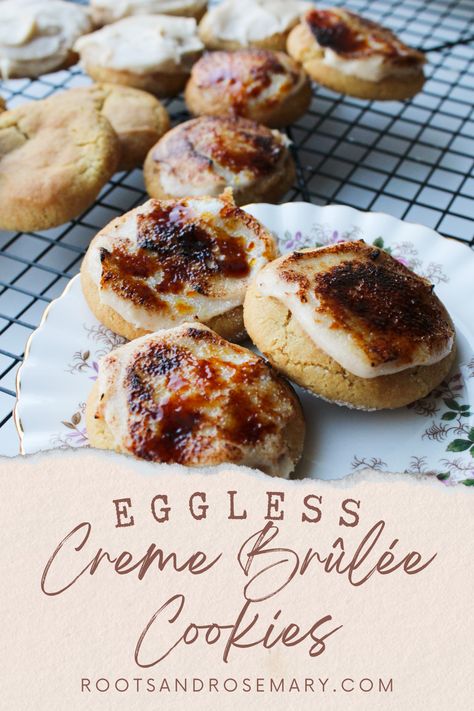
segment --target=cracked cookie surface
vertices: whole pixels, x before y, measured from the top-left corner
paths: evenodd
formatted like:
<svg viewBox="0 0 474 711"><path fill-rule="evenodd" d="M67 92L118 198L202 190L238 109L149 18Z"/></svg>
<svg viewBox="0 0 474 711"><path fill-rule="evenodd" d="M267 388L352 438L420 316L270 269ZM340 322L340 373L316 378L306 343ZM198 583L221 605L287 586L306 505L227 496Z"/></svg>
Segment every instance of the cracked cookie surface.
<svg viewBox="0 0 474 711"><path fill-rule="evenodd" d="M47 229L61 224L77 216L93 202L102 187L115 171L120 157L120 148L117 136L110 123L98 110L92 101L74 102L65 94L53 98L29 103L0 114L0 227L7 230L30 231Z"/></svg>
<svg viewBox="0 0 474 711"><path fill-rule="evenodd" d="M99 111L108 119L117 135L120 143L121 153L119 164L116 170L128 170L142 166L148 151L170 127L170 121L167 111L156 97L145 91L121 85L103 83L80 88L68 89L67 95L71 101L81 102L92 98ZM64 93L58 96L64 97Z"/></svg>

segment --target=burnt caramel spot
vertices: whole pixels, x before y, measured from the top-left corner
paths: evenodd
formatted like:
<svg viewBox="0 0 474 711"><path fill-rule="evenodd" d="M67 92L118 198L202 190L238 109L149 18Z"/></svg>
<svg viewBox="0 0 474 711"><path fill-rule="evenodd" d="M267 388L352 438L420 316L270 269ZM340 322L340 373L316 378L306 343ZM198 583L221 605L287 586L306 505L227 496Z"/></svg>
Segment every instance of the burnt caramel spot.
<svg viewBox="0 0 474 711"><path fill-rule="evenodd" d="M218 226L205 223L194 215L190 209L181 203L171 205L156 202L151 212L137 215L137 251L131 252L117 245L112 251L102 248L101 253L102 270L101 285L108 286L121 296L138 306L159 309L166 308L166 302L159 296L165 294L184 294L193 291L202 295L210 295L212 291L212 280L217 277L240 279L249 275L250 270L244 237L234 237ZM154 278L152 284L147 280Z"/></svg>
<svg viewBox="0 0 474 711"><path fill-rule="evenodd" d="M267 50L251 49L232 52L215 52L206 55L195 65L194 72L197 85L200 89L211 90L217 89L220 95L224 92L224 96L234 115L245 116L247 112L249 100L258 98L272 83L274 77L280 75L286 78L280 90L281 94L287 92L298 82L298 72L286 69L275 53ZM270 106L281 100L278 91L275 96L265 98L265 105Z"/></svg>
<svg viewBox="0 0 474 711"><path fill-rule="evenodd" d="M295 284L297 289L296 293L302 303L307 303L307 293L310 288L310 280L306 275L291 269L281 268L279 274L282 279L289 283ZM287 261L299 261L298 253L293 253Z"/></svg>
<svg viewBox="0 0 474 711"><path fill-rule="evenodd" d="M345 22L341 19L339 15L330 11L320 10L311 10L305 17L307 23L320 46L329 48L338 53L352 54L366 50L367 46L367 37L361 37Z"/></svg>
<svg viewBox="0 0 474 711"><path fill-rule="evenodd" d="M256 357L249 361L237 364L213 356L197 357L185 345L156 342L150 344L137 355L127 371L125 382L129 411L129 450L139 457L147 460L191 465L202 460L202 456L216 449L219 442L225 442L226 458L239 455L239 447L256 445L281 427L277 413L283 398L289 399L282 383L263 359ZM223 341L218 336L205 330L189 328L185 335L196 340Z"/></svg>
<svg viewBox="0 0 474 711"><path fill-rule="evenodd" d="M218 345L221 341L220 337L213 331L208 329L196 328L192 326L187 329L186 334L188 337L198 342L200 341L204 341L208 343Z"/></svg>
<svg viewBox="0 0 474 711"><path fill-rule="evenodd" d="M391 31L373 22L348 11L319 10L315 9L306 13L304 19L318 43L321 47L328 48L340 55L349 58L353 58L379 54L398 62L411 63L424 62L424 55L401 42Z"/></svg>
<svg viewBox="0 0 474 711"><path fill-rule="evenodd" d="M323 309L329 309L336 328L349 329L358 345L369 357L373 366L397 360L402 364L411 362L414 351L422 344L430 346L445 342L452 334L452 329L447 320L446 313L441 303L433 296L427 283L386 255L384 260L373 261L371 249L367 255L370 261L346 261L314 276L314 289Z"/></svg>
<svg viewBox="0 0 474 711"><path fill-rule="evenodd" d="M166 308L166 302L159 298L159 293L157 289L149 285L146 280L151 277L158 266L155 260L150 260L145 252L131 253L122 248L115 247L113 252L101 247L100 256L102 268L101 279L101 287L111 289L121 297L137 306L147 308L151 310L157 310Z"/></svg>
<svg viewBox="0 0 474 711"><path fill-rule="evenodd" d="M243 119L231 118L218 120L211 119L209 143L210 153L212 159L236 173L248 170L256 176L263 176L272 172L283 154L284 146L275 137L270 130L265 127ZM223 130L220 130L219 121L224 121Z"/></svg>
<svg viewBox="0 0 474 711"><path fill-rule="evenodd" d="M285 154L286 149L282 142L268 128L246 119L235 117L218 117L202 116L179 126L174 129L159 142L153 154L154 160L165 164L170 171L194 184L199 182L202 172L213 172L215 162L236 173L247 170L257 178L272 173Z"/></svg>

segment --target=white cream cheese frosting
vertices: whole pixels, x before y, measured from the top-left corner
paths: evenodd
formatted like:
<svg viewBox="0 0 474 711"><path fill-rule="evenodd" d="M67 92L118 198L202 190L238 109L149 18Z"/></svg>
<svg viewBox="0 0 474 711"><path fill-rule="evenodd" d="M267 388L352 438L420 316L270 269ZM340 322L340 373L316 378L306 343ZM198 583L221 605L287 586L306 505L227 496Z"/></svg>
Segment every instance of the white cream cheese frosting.
<svg viewBox="0 0 474 711"><path fill-rule="evenodd" d="M175 326L185 320L207 321L242 305L249 280L275 255L273 239L258 223L226 200L218 198L201 198L176 201L176 207L166 213L156 212L157 201L151 200L114 221L94 238L86 254L84 268L97 286L101 303L111 308L136 328L152 331ZM114 253L124 253L127 273L124 282L108 278L107 269L114 273ZM149 251L140 246L140 224L145 223L145 229L161 230L164 238L155 240ZM129 274L135 275L133 264L137 263L142 268L143 260L148 260L147 275L129 282ZM129 296L136 287L142 298L138 300ZM193 243L199 246L193 252ZM232 254L233 244L236 252Z"/></svg>
<svg viewBox="0 0 474 711"><path fill-rule="evenodd" d="M322 62L328 66L337 70L344 74L357 77L366 81L377 82L391 76L403 77L408 76L419 70L417 67L397 65L386 61L383 56L375 54L366 58L352 59L348 59L340 56L335 52L328 48L321 48L324 52Z"/></svg>
<svg viewBox="0 0 474 711"><path fill-rule="evenodd" d="M368 81L377 82L392 76L400 77L409 76L419 69L411 66L403 66L387 62L380 54L375 54L370 57L359 59L348 59L341 57L331 49L326 48L322 48L324 52L322 63L344 74Z"/></svg>
<svg viewBox="0 0 474 711"><path fill-rule="evenodd" d="M3 79L18 76L38 76L55 70L67 60L77 38L92 30L92 24L87 11L83 6L60 0L4 0L0 5L0 71Z"/></svg>
<svg viewBox="0 0 474 711"><path fill-rule="evenodd" d="M137 15L120 20L97 31L82 37L75 43L75 50L79 53L84 64L98 66L120 71L128 71L138 74L146 74L152 72L188 72L197 56L204 48L197 34L197 24L194 18L175 17L167 15Z"/></svg>
<svg viewBox="0 0 474 711"><path fill-rule="evenodd" d="M295 253L282 257L263 269L256 277L256 286L259 293L276 299L286 306L300 326L316 345L349 372L361 378L371 378L396 373L411 367L430 365L440 361L453 349L454 331L448 315L426 281L412 273L387 254L360 243L344 243L339 245Z"/></svg>
<svg viewBox="0 0 474 711"><path fill-rule="evenodd" d="M202 26L215 37L223 40L239 42L242 46L246 46L249 42L262 40L276 34L285 33L295 25L302 14L311 7L312 3L301 0L225 0L208 12L202 22Z"/></svg>
<svg viewBox="0 0 474 711"><path fill-rule="evenodd" d="M114 22L128 16L144 14L168 14L181 16L187 16L196 14L204 10L207 5L207 0L91 0L90 4L93 12L94 16L101 19L105 18L107 22Z"/></svg>

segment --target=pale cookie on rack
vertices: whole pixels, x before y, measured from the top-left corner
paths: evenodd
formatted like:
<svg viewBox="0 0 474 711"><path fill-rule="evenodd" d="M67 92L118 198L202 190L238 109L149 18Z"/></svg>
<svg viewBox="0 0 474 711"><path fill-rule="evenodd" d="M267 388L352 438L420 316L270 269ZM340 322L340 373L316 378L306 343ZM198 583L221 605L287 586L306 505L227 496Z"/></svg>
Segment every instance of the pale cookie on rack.
<svg viewBox="0 0 474 711"><path fill-rule="evenodd" d="M306 74L298 64L285 53L259 49L246 49L232 52L220 51L205 54L193 67L185 92L185 98L188 108L193 115L236 116L245 117L274 128L282 127L294 122L306 112L311 100L311 87Z"/></svg>
<svg viewBox="0 0 474 711"><path fill-rule="evenodd" d="M334 8L327 10L311 9L289 35L287 45L288 53L301 64L312 79L324 86L335 91L361 98L377 100L402 100L412 97L422 89L425 79L423 69L425 55L401 42L390 30L341 8Z"/></svg>
<svg viewBox="0 0 474 711"><path fill-rule="evenodd" d="M232 188L235 201L239 206L251 202L276 202L289 190L295 180L295 167L287 145L288 141L285 135L249 120L238 118L224 118L203 116L177 126L163 136L149 152L144 165L144 175L146 188L150 196L162 199L203 195L219 196L226 187Z"/></svg>
<svg viewBox="0 0 474 711"><path fill-rule="evenodd" d="M177 17L166 15L135 15L121 20L80 38L75 45L75 50L79 53L82 65L87 73L95 80L99 82L122 84L147 91L159 97L175 96L184 88L193 64L201 56L203 45L197 34L197 24L195 18Z"/></svg>
<svg viewBox="0 0 474 711"><path fill-rule="evenodd" d="M156 97L149 93L141 90L115 84L92 84L92 86L69 89L67 95L71 101L83 102L91 99L103 115L108 119L117 135L120 143L120 159L116 170L128 170L142 166L149 150L170 127L170 121L167 111ZM49 101L53 101L57 97L52 97ZM65 97L64 93L57 96Z"/></svg>
<svg viewBox="0 0 474 711"><path fill-rule="evenodd" d="M276 245L274 239L257 220L234 204L230 193L218 198L192 198L169 201L152 200L114 220L97 234L88 248L81 270L83 292L91 310L99 321L113 331L130 340L151 332L194 320L204 322L228 340L240 340L245 336L242 307L247 286L257 271L276 257Z"/></svg>
<svg viewBox="0 0 474 711"><path fill-rule="evenodd" d="M275 367L301 386L327 400L350 407L369 410L401 407L427 395L448 375L455 358L455 332L450 317L428 281L418 276L387 253L361 242L348 242L295 252L281 257L262 269L249 287L244 304L244 320L247 331L256 345Z"/></svg>
<svg viewBox="0 0 474 711"><path fill-rule="evenodd" d="M90 0L90 4L92 17L96 25L99 26L115 22L128 16L144 14L148 15L155 14L178 15L176 16L192 17L199 21L205 12L207 7L207 0Z"/></svg>
<svg viewBox="0 0 474 711"><path fill-rule="evenodd" d="M186 323L172 329L158 331L123 345L101 359L97 381L87 401L86 414L86 428L91 446L129 454L154 462L175 463L187 466L209 466L227 462L257 468L273 476L287 477L293 470L302 453L304 438L304 419L300 404L291 387L261 358L247 349L229 343L204 325Z"/></svg>
<svg viewBox="0 0 474 711"><path fill-rule="evenodd" d="M206 47L215 50L234 50L249 47L277 50L285 50L287 37L290 30L297 24L302 13L312 7L312 3L301 0L222 0L224 1L209 9L201 21L199 27L199 34Z"/></svg>
<svg viewBox="0 0 474 711"><path fill-rule="evenodd" d="M75 217L92 204L103 186L116 170L120 152L118 139L110 123L97 109L91 101L79 102L69 99L66 93L60 97L32 102L0 114L0 229L19 231L34 231L47 229L63 223Z"/></svg>
<svg viewBox="0 0 474 711"><path fill-rule="evenodd" d="M82 35L92 30L93 26L87 10L81 5L59 0L4 0L0 5L0 76L4 79L29 77L34 78L44 74L66 68L77 62L78 56L73 49L74 42Z"/></svg>

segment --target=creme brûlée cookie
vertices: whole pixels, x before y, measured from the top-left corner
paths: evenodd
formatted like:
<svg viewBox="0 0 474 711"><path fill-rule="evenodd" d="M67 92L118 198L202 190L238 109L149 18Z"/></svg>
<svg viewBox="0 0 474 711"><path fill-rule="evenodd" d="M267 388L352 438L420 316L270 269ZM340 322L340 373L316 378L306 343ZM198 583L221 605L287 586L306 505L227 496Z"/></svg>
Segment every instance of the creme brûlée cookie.
<svg viewBox="0 0 474 711"><path fill-rule="evenodd" d="M284 53L258 49L249 49L232 52L219 51L205 54L193 67L185 92L185 98L188 108L193 115L236 116L248 118L273 128L283 127L295 121L306 112L311 100L311 87L305 72L294 60Z"/></svg>
<svg viewBox="0 0 474 711"><path fill-rule="evenodd" d="M389 30L373 22L341 8L334 8L326 10L312 9L303 16L301 22L291 32L288 38L287 49L289 54L300 63L313 80L332 90L361 98L380 100L400 100L412 97L421 90L424 83L423 65L425 61L425 54L404 44Z"/></svg>
<svg viewBox="0 0 474 711"><path fill-rule="evenodd" d="M165 134L149 152L144 165L144 176L146 188L150 196L160 199L191 196L220 195L227 186L232 188L235 201L239 206L252 202L276 202L289 190L295 179L295 169L293 160L288 149L288 140L284 134L246 119L203 116L177 126Z"/></svg>
<svg viewBox="0 0 474 711"><path fill-rule="evenodd" d="M304 419L299 401L290 386L260 357L246 349L229 343L204 325L184 323L176 328L155 332L120 347L100 360L98 379L88 399L86 410L86 424L90 444L94 447L128 453L149 461L181 464L187 466L207 466L228 462L258 468L271 475L285 477L292 472L302 453L304 434Z"/></svg>
<svg viewBox="0 0 474 711"><path fill-rule="evenodd" d="M163 202L152 200L114 220L92 240L82 265L81 275L84 294L93 314L107 327L130 340L153 331L196 320L207 324L227 339L238 340L245 336L242 305L248 283L260 268L276 257L276 247L273 237L250 215L234 205L229 194L218 198L192 198Z"/></svg>
<svg viewBox="0 0 474 711"><path fill-rule="evenodd" d="M244 305L244 320L247 331L256 345L275 367L304 388L327 400L351 407L368 410L401 407L425 396L444 379L452 367L455 356L455 331L449 315L427 281L414 273L385 252L360 242L344 242L335 245L292 253L281 257L262 269L248 288Z"/></svg>

